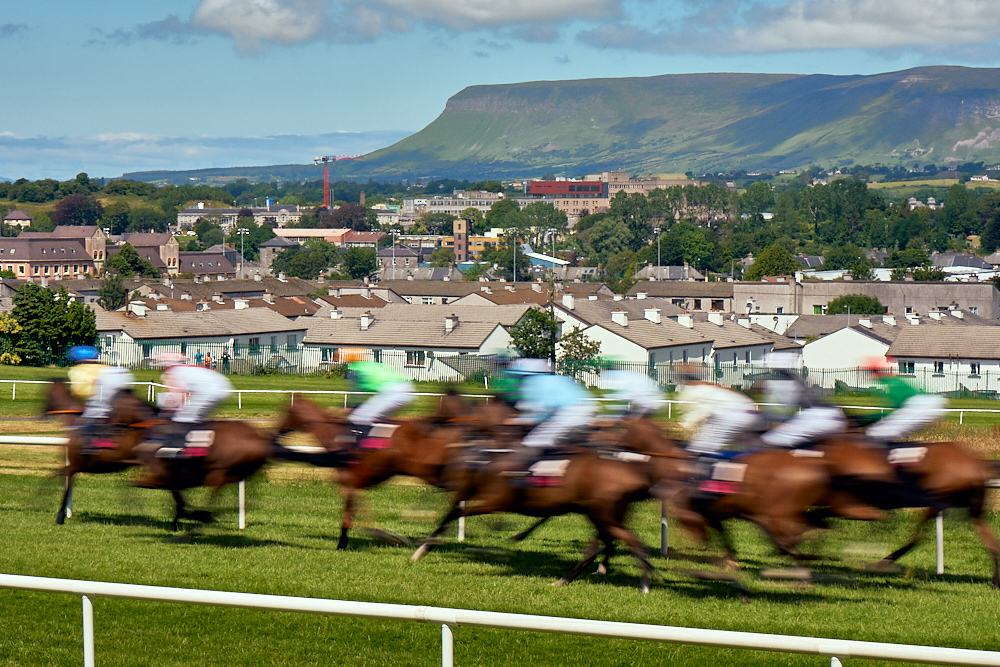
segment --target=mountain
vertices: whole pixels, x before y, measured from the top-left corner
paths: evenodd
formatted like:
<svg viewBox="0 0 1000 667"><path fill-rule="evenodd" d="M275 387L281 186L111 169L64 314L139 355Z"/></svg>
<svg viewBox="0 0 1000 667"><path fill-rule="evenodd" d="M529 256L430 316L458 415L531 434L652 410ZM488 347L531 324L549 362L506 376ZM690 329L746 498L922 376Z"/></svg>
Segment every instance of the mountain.
<svg viewBox="0 0 1000 667"><path fill-rule="evenodd" d="M609 169L646 173L792 169L811 165L960 163L969 161L1000 162L1000 69L927 67L866 76L712 73L633 78L538 82L468 87L449 99L441 115L420 131L361 159L338 164L337 177L389 180L437 177L470 178L538 176L550 172L575 176ZM281 177L277 169L292 171L291 167L271 168L273 177Z"/></svg>

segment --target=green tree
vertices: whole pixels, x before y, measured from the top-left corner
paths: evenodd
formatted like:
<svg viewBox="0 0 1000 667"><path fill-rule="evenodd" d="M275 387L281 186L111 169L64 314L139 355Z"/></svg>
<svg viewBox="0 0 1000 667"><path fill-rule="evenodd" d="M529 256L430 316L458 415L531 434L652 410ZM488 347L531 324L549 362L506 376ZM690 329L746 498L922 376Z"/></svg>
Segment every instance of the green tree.
<svg viewBox="0 0 1000 667"><path fill-rule="evenodd" d="M932 281L937 282L944 281L947 275L941 268L933 266L927 266L925 267L917 267L912 270L912 274L915 281Z"/></svg>
<svg viewBox="0 0 1000 667"><path fill-rule="evenodd" d="M21 363L22 359L17 353L17 349L19 345L22 328L11 313L0 313L0 364L5 365L17 365Z"/></svg>
<svg viewBox="0 0 1000 667"><path fill-rule="evenodd" d="M826 312L828 315L841 314L855 314L880 315L885 313L886 309L877 298L861 294L846 294L832 300L828 303Z"/></svg>
<svg viewBox="0 0 1000 667"><path fill-rule="evenodd" d="M867 260L864 254L857 246L851 244L847 244L842 246L829 248L824 254L823 270L847 269L860 262L863 263Z"/></svg>
<svg viewBox="0 0 1000 667"><path fill-rule="evenodd" d="M453 224L456 216L445 213L436 212L432 213L426 213L420 217L418 224L422 224L427 233L441 235L450 235L453 231Z"/></svg>
<svg viewBox="0 0 1000 667"><path fill-rule="evenodd" d="M114 311L127 304L128 298L128 292L124 285L123 279L121 273L109 273L102 279L98 289L98 296L97 303L106 311Z"/></svg>
<svg viewBox="0 0 1000 667"><path fill-rule="evenodd" d="M455 255L453 251L447 248L441 248L430 254L429 259L430 265L433 267L447 267L452 265L455 260Z"/></svg>
<svg viewBox="0 0 1000 667"><path fill-rule="evenodd" d="M759 280L766 276L792 275L802 267L784 245L772 244L763 250L756 258L753 264L745 273L744 279L750 281Z"/></svg>
<svg viewBox="0 0 1000 667"><path fill-rule="evenodd" d="M130 277L137 274L153 278L161 277L161 271L152 264L150 260L140 257L138 253L130 243L124 242L118 252L107 259L104 265L105 272L118 274Z"/></svg>
<svg viewBox="0 0 1000 667"><path fill-rule="evenodd" d="M97 199L78 193L69 196L58 202L50 215L52 221L57 225L97 225L103 216L103 207Z"/></svg>
<svg viewBox="0 0 1000 667"><path fill-rule="evenodd" d="M481 211L473 207L468 207L462 211L458 217L469 221L469 225L468 229L470 234L480 235L487 231L484 217Z"/></svg>
<svg viewBox="0 0 1000 667"><path fill-rule="evenodd" d="M562 335L557 344L557 360L556 369L558 373L578 379L583 372L597 370L599 361L601 345L600 341L592 340L581 331L576 325L571 332Z"/></svg>
<svg viewBox="0 0 1000 667"><path fill-rule="evenodd" d="M523 217L517 203L514 200L502 199L493 204L485 216L485 221L487 228L499 228L505 230L515 229L522 230L525 228Z"/></svg>
<svg viewBox="0 0 1000 667"><path fill-rule="evenodd" d="M739 197L739 210L741 214L745 214L751 216L758 216L765 211L773 207L775 203L773 187L767 182L760 181L751 184L747 188Z"/></svg>
<svg viewBox="0 0 1000 667"><path fill-rule="evenodd" d="M537 308L532 308L525 313L524 317L511 330L511 348L517 350L522 357L548 359L552 358L555 351L555 338L558 328L558 324L548 311Z"/></svg>
<svg viewBox="0 0 1000 667"><path fill-rule="evenodd" d="M548 239L551 244L550 235L562 233L567 229L567 217L565 212L555 208L551 203L543 202L534 202L522 208L521 213L524 219L525 228L531 232L530 238L536 252L546 252L543 247Z"/></svg>
<svg viewBox="0 0 1000 667"><path fill-rule="evenodd" d="M22 329L16 353L21 357L24 364L35 366L66 363L66 351L74 345L92 345L96 339L96 323L93 310L78 301L72 300L63 287L56 293L35 283L26 283L18 289L13 298L14 304L12 315Z"/></svg>
<svg viewBox="0 0 1000 667"><path fill-rule="evenodd" d="M100 223L102 227L110 229L112 234L118 235L127 232L131 219L131 210L127 202L123 201L116 201L109 204L104 210L104 214Z"/></svg>
<svg viewBox="0 0 1000 667"><path fill-rule="evenodd" d="M362 279L371 276L376 273L378 269L376 254L374 248L352 247L345 254L343 260L343 265L344 271L354 279Z"/></svg>

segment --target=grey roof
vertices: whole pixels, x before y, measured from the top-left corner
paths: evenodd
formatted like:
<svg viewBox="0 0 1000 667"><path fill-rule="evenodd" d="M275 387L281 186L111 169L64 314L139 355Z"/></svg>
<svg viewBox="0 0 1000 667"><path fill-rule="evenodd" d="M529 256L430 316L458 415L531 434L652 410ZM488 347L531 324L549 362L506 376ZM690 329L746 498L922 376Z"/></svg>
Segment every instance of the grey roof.
<svg viewBox="0 0 1000 667"><path fill-rule="evenodd" d="M444 319L453 314L457 315L460 322L472 322L498 324L508 327L517 324L533 304L520 304L481 306L431 305L388 303L373 313L375 319L389 322L406 322L441 323L442 329ZM341 308L343 318L358 318L371 308ZM317 313L316 318L325 315L328 320L331 308L325 308Z"/></svg>
<svg viewBox="0 0 1000 667"><path fill-rule="evenodd" d="M4 218L4 220L32 220L31 216L26 212L22 210L13 210L8 213Z"/></svg>
<svg viewBox="0 0 1000 667"><path fill-rule="evenodd" d="M159 246L168 244L173 237L170 233L126 233L121 236L121 242L127 242L134 246Z"/></svg>
<svg viewBox="0 0 1000 667"><path fill-rule="evenodd" d="M821 267L824 263L824 257L820 256L806 256L800 255L795 257L795 260L804 267L807 268L813 269Z"/></svg>
<svg viewBox="0 0 1000 667"><path fill-rule="evenodd" d="M800 349L803 345L785 336L776 333L759 324L753 323L749 329L774 344L772 350L777 350Z"/></svg>
<svg viewBox="0 0 1000 667"><path fill-rule="evenodd" d="M859 315L800 315L785 332L785 336L791 338L807 338L824 336L849 326L849 322L858 323Z"/></svg>
<svg viewBox="0 0 1000 667"><path fill-rule="evenodd" d="M204 274L235 273L235 268L224 253L212 253L206 252L179 252L178 271L182 273Z"/></svg>
<svg viewBox="0 0 1000 667"><path fill-rule="evenodd" d="M460 321L451 332L446 332L444 319L420 321L395 321L380 317L385 308L377 313L367 330L361 330L360 317L347 317L339 319L301 318L299 322L311 321L303 342L308 344L375 346L474 349L480 348L485 341L500 325L494 322Z"/></svg>
<svg viewBox="0 0 1000 667"><path fill-rule="evenodd" d="M917 325L903 328L899 335L889 348L888 354L897 357L921 357L945 359L950 358L977 359L1000 359L1000 327L990 326L944 327L926 327Z"/></svg>
<svg viewBox="0 0 1000 667"><path fill-rule="evenodd" d="M630 297L640 292L645 292L650 296L670 298L732 298L734 289L733 283L725 282L664 281L642 281L632 286L627 293Z"/></svg>
<svg viewBox="0 0 1000 667"><path fill-rule="evenodd" d="M976 256L965 253L941 253L932 257L932 262L934 266L941 267L967 267L987 269L993 268L991 264Z"/></svg>
<svg viewBox="0 0 1000 667"><path fill-rule="evenodd" d="M298 247L300 244L279 236L276 236L258 245L258 247L272 247L289 248Z"/></svg>
<svg viewBox="0 0 1000 667"><path fill-rule="evenodd" d="M731 321L724 320L721 326L708 321L695 320L692 325L695 331L712 340L714 349L721 349L772 344L772 340L759 334L753 330Z"/></svg>
<svg viewBox="0 0 1000 667"><path fill-rule="evenodd" d="M22 232L18 238L33 239L43 238L54 239L70 239L68 238L80 239L92 237L96 235L101 229L97 226L84 226L58 225L50 232Z"/></svg>
<svg viewBox="0 0 1000 667"><path fill-rule="evenodd" d="M700 343L712 344L712 339L703 335L694 329L683 326L669 319L662 319L659 325L648 320L629 318L628 326L624 327L609 321L600 323L595 325L622 337L648 350L657 348Z"/></svg>
<svg viewBox="0 0 1000 667"><path fill-rule="evenodd" d="M138 317L121 311L97 313L97 331L123 331L132 338L142 340L229 336L298 331L305 329L303 324L294 322L268 308L254 308L241 310L212 310L197 312L149 311L145 317Z"/></svg>
<svg viewBox="0 0 1000 667"><path fill-rule="evenodd" d="M77 238L38 237L25 238L26 232L17 237L0 237L0 261L12 261L23 260L63 262L61 261L88 262L93 261L86 250L85 240Z"/></svg>
<svg viewBox="0 0 1000 667"><path fill-rule="evenodd" d="M645 319L645 309L659 308L662 319L683 313L682 309L670 303L669 300L658 298L612 300L613 299L603 299L575 298L574 303L574 308L570 310L560 302L556 301L556 307L578 319L588 324L597 324L610 323L612 319L612 311L622 310L628 313L629 320Z"/></svg>

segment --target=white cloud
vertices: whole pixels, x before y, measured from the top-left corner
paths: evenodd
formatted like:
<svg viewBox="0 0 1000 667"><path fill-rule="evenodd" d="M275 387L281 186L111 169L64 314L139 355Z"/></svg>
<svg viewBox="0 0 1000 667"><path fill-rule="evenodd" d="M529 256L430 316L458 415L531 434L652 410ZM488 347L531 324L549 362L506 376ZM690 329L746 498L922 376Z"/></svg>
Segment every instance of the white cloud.
<svg viewBox="0 0 1000 667"><path fill-rule="evenodd" d="M897 49L932 51L977 44L994 45L1000 32L1000 15L994 2L981 0L818 0L794 0L783 2L715 2L704 5L691 3L692 12L658 30L650 30L627 23L608 24L580 33L579 39L593 46L662 53L692 52L711 53L765 53L821 50L864 49L868 50Z"/></svg>
<svg viewBox="0 0 1000 667"><path fill-rule="evenodd" d="M290 45L312 41L327 29L329 21L327 3L322 0L203 0L192 13L191 24L200 29L229 35L234 38L236 51L246 54L260 53L269 45Z"/></svg>
<svg viewBox="0 0 1000 667"><path fill-rule="evenodd" d="M375 0L371 4L401 12L415 19L441 25L458 30L500 27L539 23L560 23L573 19L598 20L619 16L621 9L620 0L464 0Z"/></svg>

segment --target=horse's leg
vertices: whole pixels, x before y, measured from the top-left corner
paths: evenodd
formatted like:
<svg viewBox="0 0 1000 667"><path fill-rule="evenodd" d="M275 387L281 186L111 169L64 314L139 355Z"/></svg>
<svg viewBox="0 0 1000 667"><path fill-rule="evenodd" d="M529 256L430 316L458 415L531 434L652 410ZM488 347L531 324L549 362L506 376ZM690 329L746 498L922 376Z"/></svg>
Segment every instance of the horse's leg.
<svg viewBox="0 0 1000 667"><path fill-rule="evenodd" d="M922 537L926 529L928 522L936 516L938 510L934 508L927 508L924 513L909 541L901 547L876 563L876 567L881 566L887 566L893 563L912 549Z"/></svg>
<svg viewBox="0 0 1000 667"><path fill-rule="evenodd" d="M170 528L171 532L177 532L178 528L179 520L187 515L186 508L186 504L180 491L172 490L171 494L175 503L175 516Z"/></svg>
<svg viewBox="0 0 1000 667"><path fill-rule="evenodd" d="M72 493L74 472L67 470L65 474L66 476L65 488L59 509L57 513L56 522L57 525L63 525L67 515L67 511L72 498Z"/></svg>
<svg viewBox="0 0 1000 667"><path fill-rule="evenodd" d="M356 504L358 499L358 488L351 486L345 486L344 489L345 506L342 514L341 528L336 550L342 550L346 549L348 542L348 534L350 529L353 525Z"/></svg>
<svg viewBox="0 0 1000 667"><path fill-rule="evenodd" d="M462 499L456 498L449 510L438 526L425 540L411 556L410 560L415 563L422 559L431 549L436 538L442 534L451 523L464 515L468 516L461 507Z"/></svg>
<svg viewBox="0 0 1000 667"><path fill-rule="evenodd" d="M551 517L543 517L537 521L524 531L513 536L509 540L513 542L519 542L525 539L539 527L547 521Z"/></svg>
<svg viewBox="0 0 1000 667"><path fill-rule="evenodd" d="M596 576L605 576L609 573L610 561L614 554L615 553L614 540L609 538L604 541L605 546L603 554L603 561L598 566L594 573Z"/></svg>
<svg viewBox="0 0 1000 667"><path fill-rule="evenodd" d="M599 538L589 544L585 550L583 559L565 576L551 585L555 586L563 586L570 583L587 567L593 562L601 551L601 539Z"/></svg>
<svg viewBox="0 0 1000 667"><path fill-rule="evenodd" d="M640 591L643 593L650 593L650 574L655 570L649 561L649 555L647 547L637 536L620 523L615 523L606 527L606 532L612 541L618 539L626 543L639 563L641 568L642 573L640 579Z"/></svg>
<svg viewBox="0 0 1000 667"><path fill-rule="evenodd" d="M970 518L978 533L981 540L986 548L990 553L993 565L992 588L996 589L1000 589L1000 544L996 535L982 516L972 516Z"/></svg>

